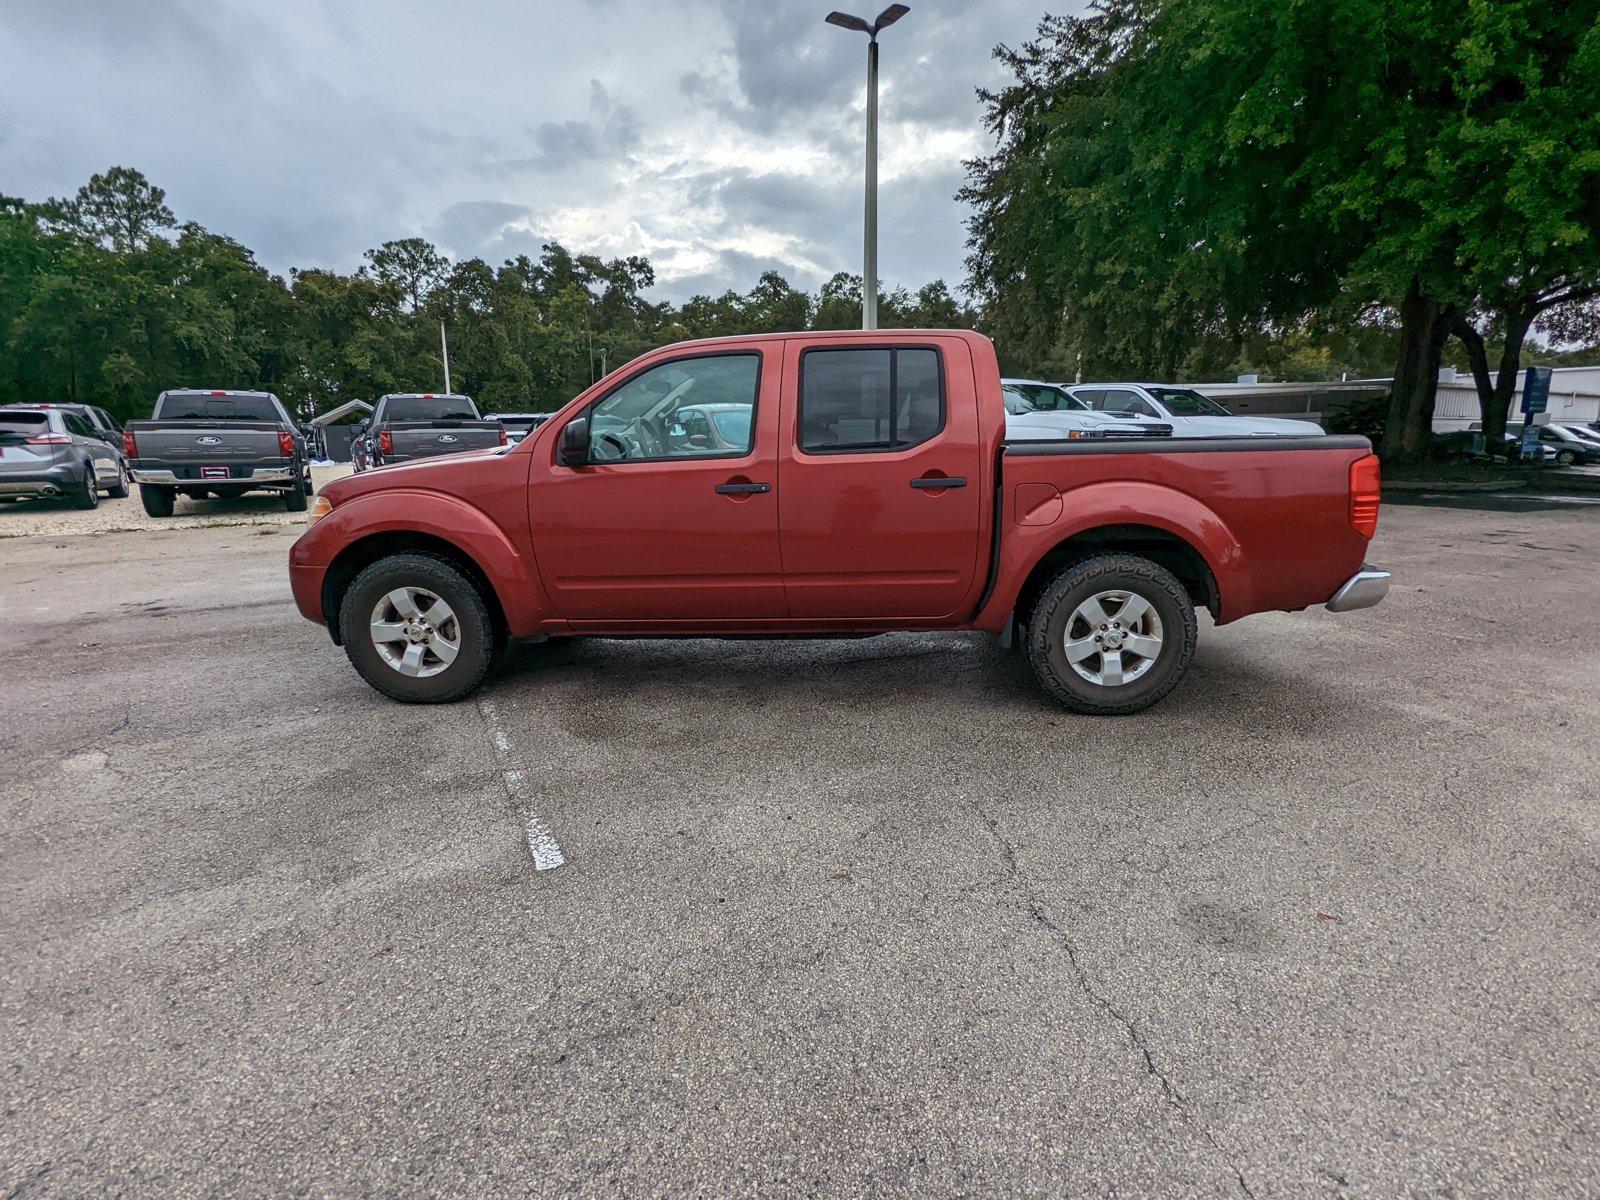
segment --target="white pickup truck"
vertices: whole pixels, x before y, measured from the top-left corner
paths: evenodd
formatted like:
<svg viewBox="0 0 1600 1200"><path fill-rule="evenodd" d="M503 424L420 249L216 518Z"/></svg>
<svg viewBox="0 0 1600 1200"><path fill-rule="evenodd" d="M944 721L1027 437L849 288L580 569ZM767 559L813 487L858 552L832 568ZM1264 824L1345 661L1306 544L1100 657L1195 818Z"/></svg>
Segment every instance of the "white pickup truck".
<svg viewBox="0 0 1600 1200"><path fill-rule="evenodd" d="M1068 440L1172 436L1171 427L1161 423L1136 420L1117 413L1097 413L1057 385L1034 380L1002 379L1002 393L1005 404L1008 440Z"/></svg>
<svg viewBox="0 0 1600 1200"><path fill-rule="evenodd" d="M1234 415L1217 402L1190 388L1159 384L1121 383L1096 383L1063 387L1064 391L1095 412L1170 425L1174 437L1305 436L1317 436L1324 432L1317 423L1299 420Z"/></svg>

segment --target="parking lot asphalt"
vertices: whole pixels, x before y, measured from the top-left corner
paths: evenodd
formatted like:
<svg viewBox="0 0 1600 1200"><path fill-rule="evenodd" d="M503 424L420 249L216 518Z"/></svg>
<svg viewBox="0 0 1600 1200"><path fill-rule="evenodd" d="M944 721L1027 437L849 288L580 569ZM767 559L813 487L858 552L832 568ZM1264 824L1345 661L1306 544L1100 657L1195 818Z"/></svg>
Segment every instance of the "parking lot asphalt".
<svg viewBox="0 0 1600 1200"><path fill-rule="evenodd" d="M1588 1196L1600 1193L1600 831L1595 727L1600 718L1600 513L1581 507L1496 511L1388 506L1372 556L1398 576L1387 604L1366 613L1269 615L1203 633L1190 676L1162 706L1130 719L1073 717L1043 701L1023 660L979 636L908 635L839 643L590 641L516 650L476 704L404 708L377 697L290 604L283 567L292 529L207 528L0 541L0 591L9 629L0 746L0 1017L5 1033L0 1195L651 1195Z"/></svg>

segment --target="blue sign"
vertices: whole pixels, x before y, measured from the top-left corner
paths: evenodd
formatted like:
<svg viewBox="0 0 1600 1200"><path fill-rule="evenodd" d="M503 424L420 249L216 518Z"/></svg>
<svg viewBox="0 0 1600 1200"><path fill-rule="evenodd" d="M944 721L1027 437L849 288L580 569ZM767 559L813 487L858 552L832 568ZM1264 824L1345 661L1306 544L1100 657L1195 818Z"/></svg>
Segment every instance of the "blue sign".
<svg viewBox="0 0 1600 1200"><path fill-rule="evenodd" d="M1547 367L1529 367L1526 373L1522 397L1521 412L1525 415L1532 415L1545 412L1547 408L1552 376L1552 369Z"/></svg>

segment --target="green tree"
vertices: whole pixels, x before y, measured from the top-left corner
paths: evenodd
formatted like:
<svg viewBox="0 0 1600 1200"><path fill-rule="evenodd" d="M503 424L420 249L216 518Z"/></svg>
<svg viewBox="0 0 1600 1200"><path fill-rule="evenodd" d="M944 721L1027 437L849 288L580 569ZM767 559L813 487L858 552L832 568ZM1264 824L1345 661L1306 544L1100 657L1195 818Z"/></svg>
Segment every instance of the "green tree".
<svg viewBox="0 0 1600 1200"><path fill-rule="evenodd" d="M1391 314L1399 332L1384 453L1397 458L1420 453L1430 427L1436 377L1449 332L1485 293L1504 281L1578 270L1592 257L1600 213L1600 38L1596 0L1553 5L1544 0L1331 0L1319 5L1266 4L1259 0L1109 0L1085 18L1047 18L1036 41L1002 54L1017 82L986 98L997 153L972 164L966 195L973 203L973 281L1001 326L1015 326L1034 347L1071 337L1086 355L1146 366L1169 376L1206 339L1239 341L1248 332L1292 329L1331 309Z"/></svg>

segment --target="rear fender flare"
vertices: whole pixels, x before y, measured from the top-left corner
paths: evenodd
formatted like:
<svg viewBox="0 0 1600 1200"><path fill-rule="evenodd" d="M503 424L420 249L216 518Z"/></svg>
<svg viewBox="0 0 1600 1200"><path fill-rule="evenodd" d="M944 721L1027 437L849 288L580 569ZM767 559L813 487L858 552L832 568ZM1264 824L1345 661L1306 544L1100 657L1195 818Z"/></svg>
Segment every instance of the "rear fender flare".
<svg viewBox="0 0 1600 1200"><path fill-rule="evenodd" d="M1014 495L1006 496L1004 541L1010 545L1001 554L1000 584L974 624L981 629L1001 629L1014 609L1025 582L1045 557L1069 540L1101 528L1139 526L1155 529L1182 540L1200 556L1210 571L1217 590L1219 624L1251 610L1252 587L1243 550L1222 518L1205 504L1186 493L1156 483L1108 481L1063 491L1060 518L1045 524L1018 525Z"/></svg>

